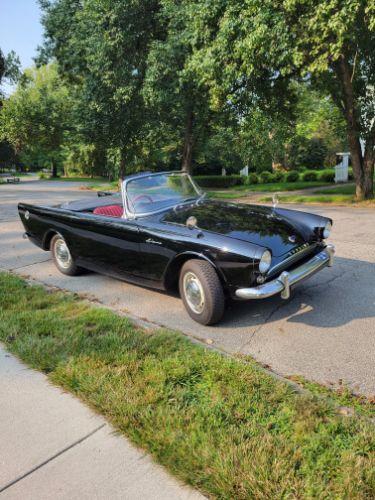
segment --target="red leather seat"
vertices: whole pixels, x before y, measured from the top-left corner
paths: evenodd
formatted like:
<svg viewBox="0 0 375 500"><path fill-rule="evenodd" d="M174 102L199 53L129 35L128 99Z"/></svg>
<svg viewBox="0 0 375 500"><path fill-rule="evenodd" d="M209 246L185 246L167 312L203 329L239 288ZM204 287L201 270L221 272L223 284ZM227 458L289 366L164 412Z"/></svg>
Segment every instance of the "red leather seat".
<svg viewBox="0 0 375 500"><path fill-rule="evenodd" d="M118 218L122 217L123 213L123 207L119 205L111 205L107 206L104 206L95 208L93 212L94 214L99 215L103 215L113 217L118 217Z"/></svg>

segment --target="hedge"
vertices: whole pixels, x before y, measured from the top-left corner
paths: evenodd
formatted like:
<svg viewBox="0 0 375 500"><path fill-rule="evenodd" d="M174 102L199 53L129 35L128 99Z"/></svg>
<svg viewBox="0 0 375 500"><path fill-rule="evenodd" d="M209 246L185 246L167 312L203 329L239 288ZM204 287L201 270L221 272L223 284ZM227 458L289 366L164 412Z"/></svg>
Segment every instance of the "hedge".
<svg viewBox="0 0 375 500"><path fill-rule="evenodd" d="M252 185L257 184L259 183L259 179L256 173L249 173L249 174L246 180L246 184L248 185Z"/></svg>
<svg viewBox="0 0 375 500"><path fill-rule="evenodd" d="M319 180L325 182L333 182L335 178L335 174L333 171L329 171L328 170L321 172L319 176Z"/></svg>
<svg viewBox="0 0 375 500"><path fill-rule="evenodd" d="M194 176L194 180L203 188L228 188L243 185L252 185L260 183L289 182L297 182L300 180L308 182L314 181L333 182L335 177L334 169L319 170L321 171L306 170L300 173L294 170L285 173L278 171L274 172L264 171L257 174L252 172L247 177L238 175L229 175L225 176L217 175L206 175ZM353 177L352 169L349 169L349 179Z"/></svg>
<svg viewBox="0 0 375 500"><path fill-rule="evenodd" d="M266 171L259 173L259 179L261 183L269 183L274 182L273 175L271 172Z"/></svg>
<svg viewBox="0 0 375 500"><path fill-rule="evenodd" d="M288 182L295 182L299 181L299 173L296 171L289 171L285 176L285 181Z"/></svg>
<svg viewBox="0 0 375 500"><path fill-rule="evenodd" d="M307 171L303 173L301 177L302 179L302 181L308 182L313 181L317 181L318 179L318 173L313 171Z"/></svg>
<svg viewBox="0 0 375 500"><path fill-rule="evenodd" d="M235 175L222 176L216 175L208 175L204 176L194 176L194 180L196 181L198 185L202 187L215 188L226 188L245 184L246 178L245 176Z"/></svg>

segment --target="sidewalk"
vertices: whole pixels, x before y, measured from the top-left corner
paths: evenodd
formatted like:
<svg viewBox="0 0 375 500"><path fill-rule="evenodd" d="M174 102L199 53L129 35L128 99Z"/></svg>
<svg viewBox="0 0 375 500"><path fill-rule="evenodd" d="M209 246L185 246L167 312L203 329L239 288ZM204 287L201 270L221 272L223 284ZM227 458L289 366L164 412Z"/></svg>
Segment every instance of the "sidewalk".
<svg viewBox="0 0 375 500"><path fill-rule="evenodd" d="M51 385L43 374L29 369L0 347L0 496L2 500L15 499L19 500L80 499L112 499L194 500L203 498L200 494L181 484L141 451L137 449L123 437L115 434L113 429L104 419L97 415L72 396Z"/></svg>

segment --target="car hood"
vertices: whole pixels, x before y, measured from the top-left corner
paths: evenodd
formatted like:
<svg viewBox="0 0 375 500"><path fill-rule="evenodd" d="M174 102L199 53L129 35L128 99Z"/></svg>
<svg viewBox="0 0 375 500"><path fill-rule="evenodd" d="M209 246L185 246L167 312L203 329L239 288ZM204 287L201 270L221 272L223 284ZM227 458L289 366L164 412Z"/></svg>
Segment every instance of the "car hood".
<svg viewBox="0 0 375 500"><path fill-rule="evenodd" d="M204 201L197 204L187 205L170 210L162 218L163 222L185 225L188 217L193 216L197 219L197 225L199 229L217 233L264 247L270 249L275 257L282 255L307 242L311 241L314 237L314 231L307 226L296 222L287 217L279 215L274 209L268 207L251 205L218 202L212 201Z"/></svg>

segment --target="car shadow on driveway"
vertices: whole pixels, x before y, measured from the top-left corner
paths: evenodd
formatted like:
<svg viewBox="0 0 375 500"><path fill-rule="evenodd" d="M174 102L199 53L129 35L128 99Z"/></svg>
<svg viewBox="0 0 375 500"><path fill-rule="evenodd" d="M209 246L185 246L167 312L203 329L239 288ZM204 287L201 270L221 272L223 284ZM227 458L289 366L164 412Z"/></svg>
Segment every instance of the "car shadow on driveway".
<svg viewBox="0 0 375 500"><path fill-rule="evenodd" d="M240 302L232 301L229 305L223 320L217 327L222 328L239 328L255 326L274 321L285 320L289 323L299 323L321 328L329 328L341 326L358 319L375 317L375 263L358 260L336 257L333 268L326 268L311 278L296 286L292 290L290 299L284 301L279 295L265 300Z"/></svg>

